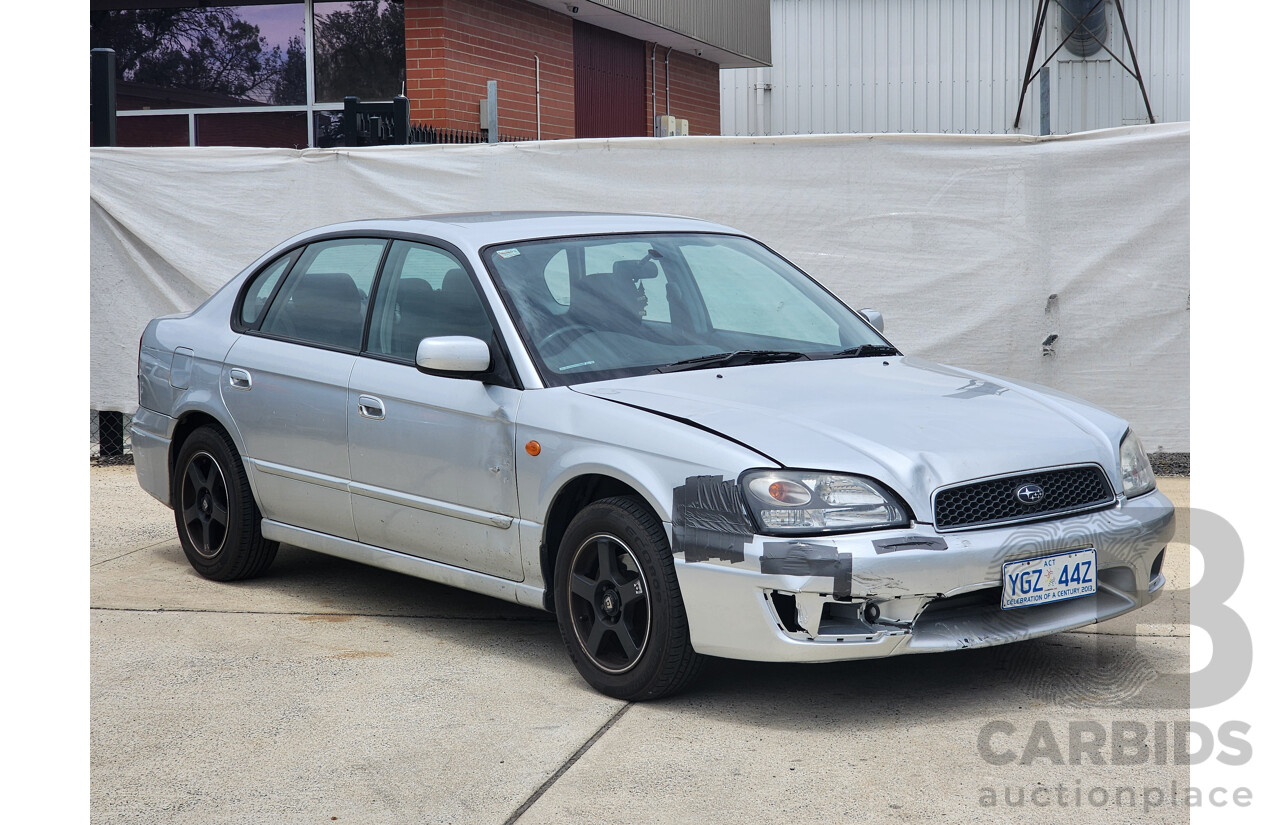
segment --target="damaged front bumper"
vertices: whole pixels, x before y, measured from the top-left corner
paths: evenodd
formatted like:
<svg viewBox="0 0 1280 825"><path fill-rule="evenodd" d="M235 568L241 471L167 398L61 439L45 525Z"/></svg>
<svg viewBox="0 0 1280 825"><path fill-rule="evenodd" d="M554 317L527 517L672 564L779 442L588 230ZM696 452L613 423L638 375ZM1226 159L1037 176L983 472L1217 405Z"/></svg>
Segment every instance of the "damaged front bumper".
<svg viewBox="0 0 1280 825"><path fill-rule="evenodd" d="M1175 530L1171 501L1157 491L1098 512L1030 524L941 533L922 523L908 529L794 539L754 535L743 538L741 552L701 552L686 539L674 555L694 648L703 654L759 661L833 661L989 646L1037 637L1103 621L1150 603L1164 586L1163 553ZM1097 550L1098 585L1096 594L1027 607L1001 609L1002 564L1084 548Z"/></svg>

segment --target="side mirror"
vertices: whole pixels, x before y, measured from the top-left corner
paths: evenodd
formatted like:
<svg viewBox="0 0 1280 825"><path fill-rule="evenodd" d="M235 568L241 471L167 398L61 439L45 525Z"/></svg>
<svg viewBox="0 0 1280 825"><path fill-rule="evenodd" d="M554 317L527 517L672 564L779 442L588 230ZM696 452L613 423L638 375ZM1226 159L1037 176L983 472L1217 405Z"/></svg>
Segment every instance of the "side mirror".
<svg viewBox="0 0 1280 825"><path fill-rule="evenodd" d="M416 354L416 364L421 369L439 372L466 373L476 373L488 371L491 361L489 348L486 343L477 338L466 336L443 336L422 339L419 343Z"/></svg>
<svg viewBox="0 0 1280 825"><path fill-rule="evenodd" d="M884 330L884 323L882 314L878 310L864 308L857 311L861 316L879 332L883 334Z"/></svg>

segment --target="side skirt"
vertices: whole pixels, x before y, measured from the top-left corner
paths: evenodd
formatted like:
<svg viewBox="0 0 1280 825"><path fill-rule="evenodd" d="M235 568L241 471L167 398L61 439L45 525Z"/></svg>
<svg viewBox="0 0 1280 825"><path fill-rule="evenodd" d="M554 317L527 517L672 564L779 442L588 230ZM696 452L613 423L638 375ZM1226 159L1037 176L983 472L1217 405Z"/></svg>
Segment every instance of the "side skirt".
<svg viewBox="0 0 1280 825"><path fill-rule="evenodd" d="M501 599L545 611L542 588L532 586L333 536L288 525L267 519L262 520L262 534L266 538L321 553Z"/></svg>

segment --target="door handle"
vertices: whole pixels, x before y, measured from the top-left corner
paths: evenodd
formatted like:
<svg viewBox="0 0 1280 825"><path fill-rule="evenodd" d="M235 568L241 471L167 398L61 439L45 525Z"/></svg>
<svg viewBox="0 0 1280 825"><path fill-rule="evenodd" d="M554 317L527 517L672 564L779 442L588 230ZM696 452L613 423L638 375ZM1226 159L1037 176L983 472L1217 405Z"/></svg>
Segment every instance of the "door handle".
<svg viewBox="0 0 1280 825"><path fill-rule="evenodd" d="M251 389L252 383L252 378L248 371L241 368L231 368L229 372L229 383L232 388L242 390L247 390Z"/></svg>
<svg viewBox="0 0 1280 825"><path fill-rule="evenodd" d="M375 420L383 420L385 417L385 411L383 403L380 399L369 395L360 395L358 399L358 408L359 414L363 417Z"/></svg>

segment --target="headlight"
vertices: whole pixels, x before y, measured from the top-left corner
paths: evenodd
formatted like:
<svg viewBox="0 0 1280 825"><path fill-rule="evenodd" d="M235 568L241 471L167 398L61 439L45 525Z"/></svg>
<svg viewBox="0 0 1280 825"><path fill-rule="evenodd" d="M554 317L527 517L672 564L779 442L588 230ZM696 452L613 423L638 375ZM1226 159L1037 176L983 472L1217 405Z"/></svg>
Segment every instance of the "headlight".
<svg viewBox="0 0 1280 825"><path fill-rule="evenodd" d="M741 483L746 492L744 497L762 533L769 535L780 535L848 532L867 529L906 526L909 520L905 506L887 489L871 479L842 474L789 470L752 470L742 474Z"/></svg>
<svg viewBox="0 0 1280 825"><path fill-rule="evenodd" d="M1130 430L1122 440L1120 448L1120 462L1122 482L1124 494L1130 498L1149 492L1156 487L1154 473L1147 455L1138 437Z"/></svg>

